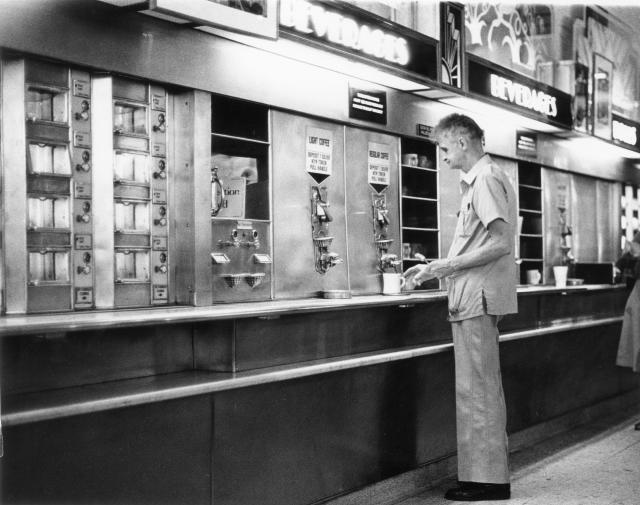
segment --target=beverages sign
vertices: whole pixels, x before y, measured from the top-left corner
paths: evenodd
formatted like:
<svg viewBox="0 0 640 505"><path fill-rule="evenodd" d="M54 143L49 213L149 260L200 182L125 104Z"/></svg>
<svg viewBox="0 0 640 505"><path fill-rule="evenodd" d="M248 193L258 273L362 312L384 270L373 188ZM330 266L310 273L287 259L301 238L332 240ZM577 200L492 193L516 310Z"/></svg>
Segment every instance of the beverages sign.
<svg viewBox="0 0 640 505"><path fill-rule="evenodd" d="M322 40L392 63L405 66L409 63L410 55L407 39L392 32L362 22L319 4L301 0L281 0L280 5L280 25L291 28L300 33L309 35Z"/></svg>
<svg viewBox="0 0 640 505"><path fill-rule="evenodd" d="M556 100L555 96L549 94L499 75L492 73L490 75L490 91L492 96L516 105L535 111L551 118L557 117L558 112Z"/></svg>
<svg viewBox="0 0 640 505"><path fill-rule="evenodd" d="M572 125L571 106L571 96L559 90L507 70L489 65L469 57L468 67L469 85L469 91L485 96L531 114L535 115L570 129Z"/></svg>
<svg viewBox="0 0 640 505"><path fill-rule="evenodd" d="M420 74L431 79L437 79L437 42L433 39L413 32L399 25L393 24L345 2L327 2L316 0L280 0L280 33L287 33L302 39L363 57L375 61Z"/></svg>

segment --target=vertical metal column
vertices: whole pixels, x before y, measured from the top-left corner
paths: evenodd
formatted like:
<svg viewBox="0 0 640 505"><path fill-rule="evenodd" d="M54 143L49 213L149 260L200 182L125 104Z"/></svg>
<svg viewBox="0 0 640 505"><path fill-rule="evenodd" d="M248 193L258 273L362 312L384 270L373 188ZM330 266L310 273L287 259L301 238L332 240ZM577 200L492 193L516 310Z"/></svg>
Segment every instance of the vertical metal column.
<svg viewBox="0 0 640 505"><path fill-rule="evenodd" d="M2 80L2 165L4 172L3 198L4 230L3 244L4 246L6 309L7 314L25 313L27 305L27 280L28 276L26 254L27 203L26 192L27 188L26 165L26 134L24 108L25 98L25 63L23 59L15 60L3 61Z"/></svg>
<svg viewBox="0 0 640 505"><path fill-rule="evenodd" d="M71 272L73 280L73 308L78 309L91 309L94 305L94 280L95 272L93 254L93 198L95 193L91 183L92 156L91 121L92 108L91 99L91 80L89 72L71 69L71 110L70 123L72 128L71 157L73 210L72 215L72 226L73 230Z"/></svg>
<svg viewBox="0 0 640 505"><path fill-rule="evenodd" d="M94 189L93 208L94 236L95 284L95 308L112 308L114 304L114 227L113 182L113 131L112 78L107 76L93 76L92 81L92 106L91 125L93 153L92 185Z"/></svg>
<svg viewBox="0 0 640 505"><path fill-rule="evenodd" d="M151 304L156 305L167 304L169 300L169 293L172 288L169 284L169 269L170 261L169 256L168 237L173 231L170 225L172 210L169 205L166 171L173 169L167 158L167 122L170 126L171 121L167 121L167 92L159 86L150 85L150 131L151 175L150 179L152 203L151 238L151 263L150 267L151 289Z"/></svg>
<svg viewBox="0 0 640 505"><path fill-rule="evenodd" d="M211 244L211 99L210 94L198 91L191 91L174 96L173 114L175 127L171 129L171 138L174 147L173 180L174 224L172 238L175 248L174 260L172 264L175 277L175 294L176 302L198 306L206 306L212 304L211 271L211 259L209 255Z"/></svg>

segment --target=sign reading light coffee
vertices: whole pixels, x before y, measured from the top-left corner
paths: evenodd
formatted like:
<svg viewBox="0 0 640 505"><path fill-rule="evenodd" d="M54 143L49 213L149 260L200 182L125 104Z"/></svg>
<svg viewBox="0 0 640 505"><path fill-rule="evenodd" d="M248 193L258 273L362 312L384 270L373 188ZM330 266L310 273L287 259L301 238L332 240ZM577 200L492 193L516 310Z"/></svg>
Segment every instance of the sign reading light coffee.
<svg viewBox="0 0 640 505"><path fill-rule="evenodd" d="M507 103L517 108L543 117L548 120L562 125L570 130L572 124L571 111L571 99L570 95L554 88L511 72L505 69L495 69L469 57L469 90Z"/></svg>
<svg viewBox="0 0 640 505"><path fill-rule="evenodd" d="M371 16L367 12L346 3L330 3L305 0L280 0L280 27L289 33L308 40L323 44L386 64L419 73L433 79L437 78L437 69L436 42L404 30L398 25L396 30L388 29L386 24L382 28L379 18Z"/></svg>

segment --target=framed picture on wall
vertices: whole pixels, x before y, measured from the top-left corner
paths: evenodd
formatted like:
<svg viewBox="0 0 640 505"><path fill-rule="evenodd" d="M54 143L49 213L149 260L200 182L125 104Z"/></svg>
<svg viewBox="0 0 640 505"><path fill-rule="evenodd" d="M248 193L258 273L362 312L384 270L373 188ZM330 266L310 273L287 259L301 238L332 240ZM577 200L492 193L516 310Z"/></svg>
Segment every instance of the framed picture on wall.
<svg viewBox="0 0 640 505"><path fill-rule="evenodd" d="M592 121L593 134L599 137L611 140L612 116L612 91L613 63L608 59L598 53L594 53L592 71L593 108Z"/></svg>

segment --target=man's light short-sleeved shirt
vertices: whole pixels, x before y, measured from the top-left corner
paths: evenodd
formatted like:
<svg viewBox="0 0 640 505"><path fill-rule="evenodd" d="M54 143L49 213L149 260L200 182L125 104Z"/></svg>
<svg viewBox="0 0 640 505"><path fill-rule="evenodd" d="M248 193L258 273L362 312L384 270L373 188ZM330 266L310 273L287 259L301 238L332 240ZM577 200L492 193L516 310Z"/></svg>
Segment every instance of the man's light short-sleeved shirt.
<svg viewBox="0 0 640 505"><path fill-rule="evenodd" d="M476 249L485 244L489 239L488 225L496 219L501 219L510 225L512 237L515 241L515 223L517 223L517 209L514 189L503 171L488 155L484 155L467 173L462 173L460 180L462 199L455 234L448 256L451 258ZM510 253L486 264L458 271L447 279L449 306L449 321L457 321L485 314L502 315L517 312L515 246Z"/></svg>

